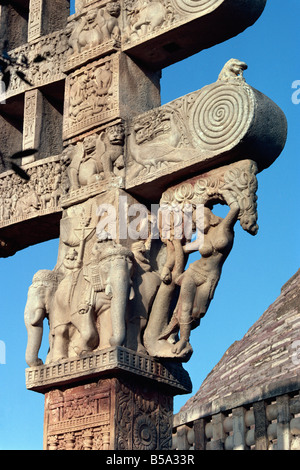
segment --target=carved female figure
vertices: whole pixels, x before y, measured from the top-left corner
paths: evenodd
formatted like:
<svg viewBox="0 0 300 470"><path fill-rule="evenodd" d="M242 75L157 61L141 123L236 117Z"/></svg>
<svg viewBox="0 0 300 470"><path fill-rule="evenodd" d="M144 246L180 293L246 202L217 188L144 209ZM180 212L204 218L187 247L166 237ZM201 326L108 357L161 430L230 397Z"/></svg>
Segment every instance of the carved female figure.
<svg viewBox="0 0 300 470"><path fill-rule="evenodd" d="M179 298L173 315L169 324L159 339L167 338L176 330L180 329L180 340L173 345L172 352L179 355L189 344L189 339L191 330L199 325L201 319L206 313L214 294L217 285L221 275L222 267L232 248L234 237L234 225L238 218L240 209L237 202L232 202L230 208L228 215L223 219L214 215L208 207L204 207L204 237L202 245L198 247L201 258L190 264L185 272L177 278L176 283L181 286ZM187 245L182 248L185 253L190 253L195 250L194 245ZM189 246L193 246L190 252Z"/></svg>

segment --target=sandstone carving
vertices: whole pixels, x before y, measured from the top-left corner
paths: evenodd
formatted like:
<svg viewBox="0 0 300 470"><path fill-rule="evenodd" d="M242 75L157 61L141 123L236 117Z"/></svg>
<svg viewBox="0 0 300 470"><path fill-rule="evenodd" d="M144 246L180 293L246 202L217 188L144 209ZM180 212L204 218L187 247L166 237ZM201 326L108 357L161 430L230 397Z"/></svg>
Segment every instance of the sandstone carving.
<svg viewBox="0 0 300 470"><path fill-rule="evenodd" d="M120 123L116 123L97 133L89 135L83 139L83 141L67 147L64 152L64 160L67 167L67 172L70 184L70 190L64 201L71 200L73 196L78 199L80 190L83 197L91 194L100 187L96 185L102 182L111 183L113 181L116 186L122 185L125 174L124 147L124 126Z"/></svg>
<svg viewBox="0 0 300 470"><path fill-rule="evenodd" d="M65 100L66 112L64 122L64 133L66 138L89 129L108 120L115 115L117 107L116 85L118 81L115 68L117 64L113 57L98 61L79 70L69 76L67 83L66 97Z"/></svg>
<svg viewBox="0 0 300 470"><path fill-rule="evenodd" d="M269 166L277 157L284 145L287 132L285 118L281 110L270 100L245 83L243 72L248 67L245 63L232 58L224 66L216 82L186 96L147 113L132 121L128 139L128 150L127 187L139 185L138 183L166 177L171 173L186 174L184 169L194 165L202 169L211 166L209 162L215 159L230 162L237 158L243 159L246 147L258 165L259 171ZM265 114L268 109L268 116L272 121L272 125L266 127ZM268 134L271 147L265 144Z"/></svg>
<svg viewBox="0 0 300 470"><path fill-rule="evenodd" d="M184 183L173 189L168 190L161 199L161 206L167 206L171 210L183 212L188 204L192 209L192 216L194 227L201 231L203 235L192 242L190 237L176 236L176 228L182 235L182 217L172 217L169 238L165 239L165 235L162 230L162 239L166 244L168 253L165 266L162 272L162 281L153 305L149 321L144 336L144 343L149 353L154 356L173 358L177 357L187 361L192 353L192 348L189 342L190 330L199 325L201 318L206 314L221 275L222 267L233 246L234 232L234 225L238 219L245 230L254 236L258 231L256 198L257 182L256 178L257 166L253 161L243 161L218 170L213 170L192 183ZM230 209L227 215L224 219L215 216L212 211L213 206L218 203L227 204ZM181 286L176 306L169 322L168 320L171 300L173 300L176 286ZM189 254L199 250L202 258L190 264L184 272ZM196 207L203 204L203 213L197 212ZM174 334L180 333L180 339L176 340Z"/></svg>
<svg viewBox="0 0 300 470"><path fill-rule="evenodd" d="M119 42L120 38L120 30L118 20L120 12L120 5L118 1L112 1L107 4L105 8L95 9L91 9L85 14L76 19L70 35L69 42L70 47L72 48L73 54L79 54L86 50L97 46L102 43L113 39Z"/></svg>
<svg viewBox="0 0 300 470"><path fill-rule="evenodd" d="M136 59L151 64L152 68L160 69L176 62L192 54L223 41L239 33L254 23L262 13L266 4L266 0L247 1L239 0L234 1L228 0L152 0L148 2L141 0L125 0L123 4L123 24L122 39L123 49L130 52ZM222 29L218 26L222 17ZM238 17L238 22L232 19ZM202 30L206 33L201 34Z"/></svg>
<svg viewBox="0 0 300 470"><path fill-rule="evenodd" d="M26 84L17 74L12 73L9 87L6 93L6 97L8 98L31 88L30 83L34 88L65 79L64 65L71 52L70 46L68 44L68 38L66 32L61 30L42 37L31 43L26 44L11 51L10 56L14 59L21 57L26 57L29 65L26 71ZM38 56L43 57L44 60L38 61L33 60Z"/></svg>
<svg viewBox="0 0 300 470"><path fill-rule="evenodd" d="M167 10L164 4L159 1L155 1L147 3L140 0L137 2L126 2L127 18L128 23L127 28L127 33L125 33L125 39L133 39L140 36L151 33L160 26L164 23L166 15Z"/></svg>
<svg viewBox="0 0 300 470"><path fill-rule="evenodd" d="M134 290L132 281L134 256L131 250L115 242L102 232L96 235L97 220L105 215L101 214L95 218L96 211L93 203L87 202L82 205L79 212L71 208L65 214L61 222L61 244L57 266L53 271L43 271L36 274L28 294L28 302L24 318L28 329L28 352L25 357L30 366L39 364L38 354L42 333L43 320L48 317L50 330L50 349L47 358L47 363L82 355L99 348L123 345L126 339L129 303L134 297ZM42 282L46 278L49 282Z"/></svg>
<svg viewBox="0 0 300 470"><path fill-rule="evenodd" d="M274 103L246 84L243 73L248 66L240 60L231 59L224 66L216 83L135 118L126 129L120 120L69 144L65 149L63 160L70 181L62 198L60 193L61 173L54 167L52 187L43 189L32 201L32 211L58 205L60 198L67 211L61 222L62 245L59 263L54 271L60 280L57 286L48 315L50 326L50 351L47 359L49 363L111 346L126 346L151 356L186 361L193 352L189 339L191 329L198 325L208 309L221 275L222 267L232 248L234 224L239 220L243 229L252 234L257 233L256 174L268 166L277 156L285 140L286 133L283 114ZM97 221L80 214L79 226L76 205L82 201L82 213L90 214L95 200L90 198L96 196L100 190L105 194L111 186L120 187L119 177L126 177L126 188L138 186L140 180L151 181L174 172L183 177L192 164L208 166L222 156L223 167L208 171L195 179L166 190L160 199L161 213L158 219L160 237L159 264L157 256L153 258L151 237L147 231L145 240L131 241L127 248L116 239L115 230L110 227L99 231ZM85 128L94 112L102 116L110 109L110 99L113 82L113 60L100 59L96 64L91 64L70 75L68 99L68 117L73 133ZM203 231L203 240L191 241L192 232L182 234L182 217L189 213L191 226ZM170 204L173 209L170 230L167 234L160 218ZM229 205L230 210L224 220L214 215L213 208L217 203ZM21 204L29 207L28 196L17 197L15 212L21 211ZM31 337L41 338L40 322L30 326ZM202 258L185 268L190 254L198 251ZM109 210L105 201L103 212L93 209L103 221ZM112 211L121 225L122 216L116 213L116 201L112 201ZM262 125L266 104L270 126ZM245 147L251 149L252 160L245 160ZM28 359L37 364L37 339L34 344L35 358ZM262 134L269 137L268 150L264 144ZM204 206L204 215L198 213L198 206ZM141 224L147 225L149 216L146 209L146 219ZM6 218L6 204L1 211ZM39 329L35 336L33 332L35 327Z"/></svg>
<svg viewBox="0 0 300 470"><path fill-rule="evenodd" d="M76 13L68 17L67 0L56 2L33 0L24 2L23 12L3 4L0 9L1 24L16 25L16 31L7 31L13 49L9 53L15 66L6 95L8 107L1 113L0 130L6 153L38 146L37 161L18 162L29 175L29 181L22 181L12 170L0 174L0 255L7 256L29 245L59 237L58 258L53 270L38 270L29 288L24 317L28 335L27 353L27 388L45 393L45 447L50 450L170 450L172 429L172 395L191 391L191 384L181 364L188 361L194 349L189 335L207 313L222 274L222 268L233 248L235 225L239 222L243 230L254 236L257 232L257 174L270 166L282 151L286 138L286 121L283 113L271 100L248 84L245 79L246 63L234 58L220 65L220 73L215 82L162 106L160 102L160 73L162 68L237 35L253 24L262 13L267 0L75 0ZM41 358L40 348L46 320L49 324L49 350L46 358ZM215 215L218 204L225 206L226 216ZM26 81L21 79L19 57L26 70Z"/></svg>
<svg viewBox="0 0 300 470"><path fill-rule="evenodd" d="M27 301L25 309L25 323L28 334L28 340L25 358L28 365L32 367L33 366L41 365L44 362L38 357L43 335L43 321L49 315L50 307L52 303L52 299L58 283L58 278L56 274L48 270L41 270L34 275L31 287L29 288Z"/></svg>
<svg viewBox="0 0 300 470"><path fill-rule="evenodd" d="M25 167L30 177L29 181L23 181L11 171L6 172L1 175L0 182L0 198L2 202L0 213L0 226L5 226L9 224L49 212L61 211L60 202L62 195L66 194L69 188L69 184L67 180L66 167L59 157L51 157L42 161L26 165Z"/></svg>
<svg viewBox="0 0 300 470"><path fill-rule="evenodd" d="M246 63L238 60L236 59L230 59L224 66L220 74L218 79L224 81L234 80L238 80L245 81L244 77L243 76L243 71L247 69L248 67Z"/></svg>

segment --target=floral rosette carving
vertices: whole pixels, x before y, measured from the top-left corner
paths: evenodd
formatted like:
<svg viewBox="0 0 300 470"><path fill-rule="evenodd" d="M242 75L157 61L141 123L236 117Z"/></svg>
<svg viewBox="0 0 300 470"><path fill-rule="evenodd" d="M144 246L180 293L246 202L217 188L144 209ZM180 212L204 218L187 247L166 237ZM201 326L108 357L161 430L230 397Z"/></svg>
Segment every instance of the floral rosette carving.
<svg viewBox="0 0 300 470"><path fill-rule="evenodd" d="M138 416L135 421L133 425L133 432L134 448L140 450L152 450L156 449L157 443L157 432L155 424L151 420L148 416L142 415L144 416Z"/></svg>

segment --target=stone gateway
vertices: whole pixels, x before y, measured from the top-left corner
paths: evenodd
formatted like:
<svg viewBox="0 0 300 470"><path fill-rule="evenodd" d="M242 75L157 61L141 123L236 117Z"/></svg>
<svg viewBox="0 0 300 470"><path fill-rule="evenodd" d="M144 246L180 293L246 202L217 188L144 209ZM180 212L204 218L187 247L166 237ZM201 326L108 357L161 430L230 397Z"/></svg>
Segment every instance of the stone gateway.
<svg viewBox="0 0 300 470"><path fill-rule="evenodd" d="M22 7L1 6L0 21L7 35L11 58L28 57L27 82L22 81L19 74L13 75L6 93L6 114L0 115L0 133L5 136L3 154L7 157L11 151L36 147L37 153L18 162L30 177L24 182L11 170L0 173L0 255L5 258L30 245L56 238L60 241L56 265L52 271L40 269L32 280L25 310L25 322L28 333L26 382L27 388L45 394L44 448L48 450L167 450L171 448L174 395L191 392L190 378L181 363L187 362L198 346L190 344L190 333L207 313L222 273L222 268L234 245L234 228L237 223L252 236L257 234L257 174L267 169L279 156L285 145L287 129L285 116L275 103L247 83L247 65L240 56L221 64L214 83L162 106L160 99L160 78L162 69L197 52L233 37L253 25L263 12L267 0L162 0L146 2L139 0L77 0L75 14L69 16L69 0L27 0ZM49 321L49 352L44 363L39 357L44 321ZM223 218L214 215L217 204L228 206L228 214ZM108 465L129 464L115 455ZM193 263L188 262L192 252L199 255ZM132 458L131 464L136 467L139 460ZM44 60L33 60L39 53ZM154 204L158 208L154 215L151 208Z"/></svg>

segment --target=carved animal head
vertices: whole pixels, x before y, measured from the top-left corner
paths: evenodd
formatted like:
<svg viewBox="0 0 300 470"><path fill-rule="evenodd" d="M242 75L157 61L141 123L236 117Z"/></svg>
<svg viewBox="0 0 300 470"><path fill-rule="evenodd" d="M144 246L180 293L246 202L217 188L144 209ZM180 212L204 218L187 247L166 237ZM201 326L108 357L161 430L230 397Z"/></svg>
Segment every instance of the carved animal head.
<svg viewBox="0 0 300 470"><path fill-rule="evenodd" d="M122 145L124 141L125 131L124 132L124 127L122 124L118 124L107 128L106 132L110 143L113 145Z"/></svg>
<svg viewBox="0 0 300 470"><path fill-rule="evenodd" d="M89 24L92 24L94 22L97 15L97 10L95 9L93 9L87 13L86 19Z"/></svg>
<svg viewBox="0 0 300 470"><path fill-rule="evenodd" d="M32 284L36 287L42 287L40 286L51 288L51 289L57 286L58 280L57 274L55 272L48 270L39 270L33 277Z"/></svg>
<svg viewBox="0 0 300 470"><path fill-rule="evenodd" d="M90 135L85 138L83 142L83 146L86 153L90 153L95 149L96 145L96 135Z"/></svg>
<svg viewBox="0 0 300 470"><path fill-rule="evenodd" d="M243 75L243 71L247 69L248 67L246 63L237 59L230 59L224 66L219 76L219 80L237 79L244 80Z"/></svg>
<svg viewBox="0 0 300 470"><path fill-rule="evenodd" d="M120 9L121 9L119 1L115 0L109 2L106 6L107 11L110 15L114 17L118 17L120 14Z"/></svg>

